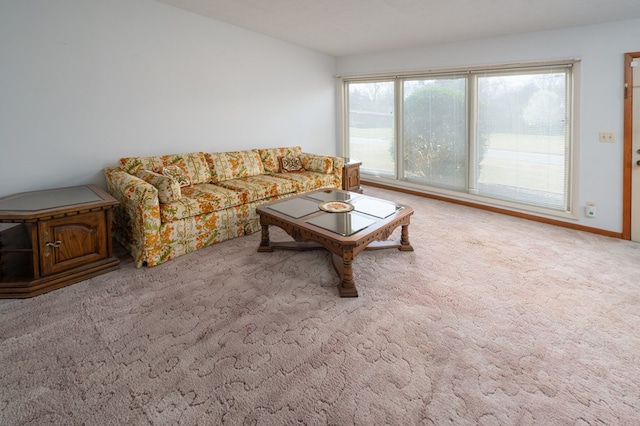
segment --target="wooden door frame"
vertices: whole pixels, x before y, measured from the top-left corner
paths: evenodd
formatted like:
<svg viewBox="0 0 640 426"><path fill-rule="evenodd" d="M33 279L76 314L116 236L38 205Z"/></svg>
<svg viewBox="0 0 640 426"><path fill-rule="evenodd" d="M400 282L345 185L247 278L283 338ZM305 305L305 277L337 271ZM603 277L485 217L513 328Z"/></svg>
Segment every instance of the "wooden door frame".
<svg viewBox="0 0 640 426"><path fill-rule="evenodd" d="M623 224L622 239L631 240L631 206L632 184L633 150L632 131L633 111L632 107L633 95L633 68L630 63L636 58L640 58L640 52L633 52L624 54L624 118L623 137L624 141L623 154Z"/></svg>

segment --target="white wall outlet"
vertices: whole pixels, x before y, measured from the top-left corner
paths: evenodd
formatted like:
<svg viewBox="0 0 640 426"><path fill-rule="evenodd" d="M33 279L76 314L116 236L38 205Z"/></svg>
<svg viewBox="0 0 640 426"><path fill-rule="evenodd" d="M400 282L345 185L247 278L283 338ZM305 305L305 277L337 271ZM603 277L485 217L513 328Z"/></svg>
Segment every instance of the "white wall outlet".
<svg viewBox="0 0 640 426"><path fill-rule="evenodd" d="M614 143L615 141L615 136L613 132L600 132L599 135L599 141L603 143Z"/></svg>
<svg viewBox="0 0 640 426"><path fill-rule="evenodd" d="M586 202L585 211L586 216L591 218L596 217L597 210L596 209L596 203L592 202Z"/></svg>

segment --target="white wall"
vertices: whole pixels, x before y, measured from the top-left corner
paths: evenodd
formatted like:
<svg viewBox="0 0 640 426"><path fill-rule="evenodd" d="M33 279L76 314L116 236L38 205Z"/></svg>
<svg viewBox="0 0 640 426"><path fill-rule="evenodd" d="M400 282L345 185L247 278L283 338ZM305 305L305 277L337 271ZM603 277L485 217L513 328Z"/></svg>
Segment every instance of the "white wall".
<svg viewBox="0 0 640 426"><path fill-rule="evenodd" d="M334 58L150 0L1 0L0 8L0 196L36 189L92 183L104 186L103 167L115 164L120 157L194 151L220 151L274 146L301 145L306 152L336 154Z"/></svg>
<svg viewBox="0 0 640 426"><path fill-rule="evenodd" d="M598 218L588 219L580 212L579 224L620 233L622 226L622 198L623 52L640 51L640 20L481 40L336 59L150 0L1 0L0 5L0 196L22 191L90 183L104 186L103 167L115 164L119 157L203 150L225 150L296 144L311 152L336 154L335 87L334 73L344 74L410 70L563 58L581 58L582 75L580 99L578 206L590 200L598 204ZM599 131L612 131L617 135L615 144L598 143Z"/></svg>
<svg viewBox="0 0 640 426"><path fill-rule="evenodd" d="M585 226L616 232L622 232L623 134L623 53L640 51L640 20L636 20L505 37L478 40L467 42L339 58L337 64L338 74L344 75L375 72L402 71L465 66L573 58L581 58L581 84L579 90L579 130L576 136L579 148L577 205L580 206L578 223ZM596 218L586 218L582 208L587 201L596 202L598 209ZM598 136L601 131L614 132L616 137L615 144L599 143Z"/></svg>

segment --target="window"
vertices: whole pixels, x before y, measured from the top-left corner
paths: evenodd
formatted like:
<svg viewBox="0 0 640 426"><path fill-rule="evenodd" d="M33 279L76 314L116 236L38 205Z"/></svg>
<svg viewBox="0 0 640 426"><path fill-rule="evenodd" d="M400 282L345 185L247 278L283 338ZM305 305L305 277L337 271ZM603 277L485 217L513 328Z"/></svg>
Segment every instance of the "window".
<svg viewBox="0 0 640 426"><path fill-rule="evenodd" d="M395 177L395 153L396 149L395 140L395 112L394 81L389 81L378 82L354 83L349 84L349 148L350 156L360 159L367 158L367 172L376 176Z"/></svg>
<svg viewBox="0 0 640 426"><path fill-rule="evenodd" d="M545 66L456 71L449 73L352 79L344 78L346 101L346 151L349 156L362 161L361 172L365 178L433 191L457 194L462 197L502 205L527 206L557 213L570 213L572 62Z"/></svg>
<svg viewBox="0 0 640 426"><path fill-rule="evenodd" d="M466 188L468 164L467 121L466 78L443 78L437 79L408 80L403 82L403 174L404 179L430 186L462 190Z"/></svg>

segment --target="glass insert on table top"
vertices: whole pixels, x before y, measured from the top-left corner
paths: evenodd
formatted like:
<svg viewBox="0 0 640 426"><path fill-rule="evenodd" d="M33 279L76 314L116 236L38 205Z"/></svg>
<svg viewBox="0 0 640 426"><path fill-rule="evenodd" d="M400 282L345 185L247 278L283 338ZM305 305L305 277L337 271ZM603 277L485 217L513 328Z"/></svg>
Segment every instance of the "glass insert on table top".
<svg viewBox="0 0 640 426"><path fill-rule="evenodd" d="M305 222L344 236L349 236L354 234L377 222L375 219L353 212L349 212L347 213L329 213L314 217L305 221Z"/></svg>
<svg viewBox="0 0 640 426"><path fill-rule="evenodd" d="M88 188L83 186L73 187L38 191L16 194L0 200L0 211L33 211L42 210L92 202L102 201L101 197Z"/></svg>
<svg viewBox="0 0 640 426"><path fill-rule="evenodd" d="M269 208L294 218L299 218L318 211L319 210L318 203L313 201L300 198L292 198L292 199L281 201L267 207Z"/></svg>
<svg viewBox="0 0 640 426"><path fill-rule="evenodd" d="M308 194L308 197L321 201L339 201L344 202L350 200L359 195L355 193L349 192L345 192L328 189L328 190Z"/></svg>
<svg viewBox="0 0 640 426"><path fill-rule="evenodd" d="M380 199L365 197L359 197L359 198L352 200L351 203L356 211L383 219L391 215L402 208L402 207L392 202Z"/></svg>

